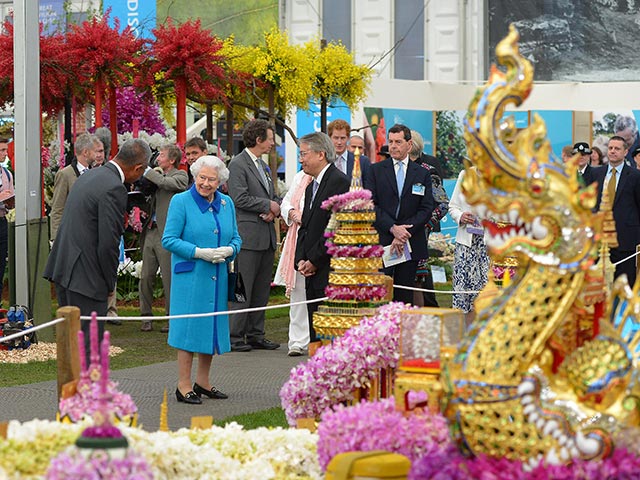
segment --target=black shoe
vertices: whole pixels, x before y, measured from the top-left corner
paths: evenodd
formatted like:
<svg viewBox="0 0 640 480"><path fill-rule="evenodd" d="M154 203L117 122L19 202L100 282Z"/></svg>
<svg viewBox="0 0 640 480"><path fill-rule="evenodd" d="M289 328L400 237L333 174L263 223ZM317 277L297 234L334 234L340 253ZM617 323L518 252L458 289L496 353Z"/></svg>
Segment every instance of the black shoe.
<svg viewBox="0 0 640 480"><path fill-rule="evenodd" d="M248 352L252 350L251 346L243 342L239 342L231 344L231 351L234 352Z"/></svg>
<svg viewBox="0 0 640 480"><path fill-rule="evenodd" d="M215 399L228 399L228 395L227 395L213 387L209 390L205 389L195 382L193 386L193 391L199 396L204 395L210 398Z"/></svg>
<svg viewBox="0 0 640 480"><path fill-rule="evenodd" d="M178 388L176 390L176 397L178 402L190 404L202 404L202 400L194 391L190 391L184 395L180 392Z"/></svg>
<svg viewBox="0 0 640 480"><path fill-rule="evenodd" d="M270 341L266 339L262 339L262 340L255 341L253 342L249 342L249 344L252 348L256 349L273 350L280 348L280 344L275 343Z"/></svg>
<svg viewBox="0 0 640 480"><path fill-rule="evenodd" d="M107 320L107 323L110 324L119 326L122 325L122 321L120 320L115 319L111 320Z"/></svg>

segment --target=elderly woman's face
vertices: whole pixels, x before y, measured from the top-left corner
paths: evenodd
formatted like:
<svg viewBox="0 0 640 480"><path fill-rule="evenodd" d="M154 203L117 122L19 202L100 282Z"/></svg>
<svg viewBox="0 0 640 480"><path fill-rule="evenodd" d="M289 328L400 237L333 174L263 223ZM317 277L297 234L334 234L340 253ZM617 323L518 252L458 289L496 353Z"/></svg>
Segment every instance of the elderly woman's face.
<svg viewBox="0 0 640 480"><path fill-rule="evenodd" d="M219 185L218 172L215 168L207 166L203 166L195 179L196 191L202 196L206 198L210 201L213 199L213 196Z"/></svg>

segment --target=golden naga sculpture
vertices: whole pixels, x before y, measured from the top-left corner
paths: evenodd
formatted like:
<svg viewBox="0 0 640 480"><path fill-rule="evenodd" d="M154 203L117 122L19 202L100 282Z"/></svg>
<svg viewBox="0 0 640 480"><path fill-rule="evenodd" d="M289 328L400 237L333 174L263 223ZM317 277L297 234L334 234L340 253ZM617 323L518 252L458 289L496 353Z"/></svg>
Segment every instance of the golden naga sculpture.
<svg viewBox="0 0 640 480"><path fill-rule="evenodd" d="M521 460L531 467L542 461L557 464L579 459L603 458L614 448L614 439L640 422L640 391L635 372L637 339L622 339L622 330L601 319L600 334L563 353L560 362L551 344L585 312L581 294L587 286L585 279L605 263L596 264L602 230L602 214L592 212L597 196L595 185L585 187L578 176L575 162L564 164L552 154L544 123L536 114L530 127L518 132L512 118L502 119L507 104L521 105L533 87L533 67L519 53L515 28L497 47L498 62L506 67L506 74L494 68L486 85L476 92L465 120L465 134L470 160L462 187L466 200L484 221L491 236L488 242L491 255L517 255L520 268L516 281L504 290L485 293L475 320L442 376L447 401L444 408L455 424L460 443L473 453ZM606 313L619 322L633 320L640 312L637 288L632 292L623 280L618 280L612 293L619 297L620 310Z"/></svg>

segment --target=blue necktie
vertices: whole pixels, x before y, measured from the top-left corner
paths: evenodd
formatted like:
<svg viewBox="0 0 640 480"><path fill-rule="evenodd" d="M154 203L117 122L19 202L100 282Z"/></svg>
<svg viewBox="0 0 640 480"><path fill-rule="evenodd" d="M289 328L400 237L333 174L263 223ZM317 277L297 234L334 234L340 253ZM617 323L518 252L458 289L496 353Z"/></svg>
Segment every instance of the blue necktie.
<svg viewBox="0 0 640 480"><path fill-rule="evenodd" d="M314 179L313 181L312 188L312 192L311 205L312 205L316 195L319 186L318 182Z"/></svg>
<svg viewBox="0 0 640 480"><path fill-rule="evenodd" d="M396 175L397 186L398 192L398 205L396 211L396 219L398 215L400 208L400 204L405 177L404 170L404 164L401 162L396 162L398 169Z"/></svg>

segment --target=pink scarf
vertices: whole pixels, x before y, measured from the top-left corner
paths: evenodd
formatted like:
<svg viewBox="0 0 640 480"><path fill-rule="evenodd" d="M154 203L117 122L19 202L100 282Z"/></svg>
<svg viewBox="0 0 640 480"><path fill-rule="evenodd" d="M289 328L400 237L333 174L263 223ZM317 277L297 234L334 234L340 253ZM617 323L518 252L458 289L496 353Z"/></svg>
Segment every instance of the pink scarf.
<svg viewBox="0 0 640 480"><path fill-rule="evenodd" d="M295 287L295 269L294 267L296 246L298 234L299 226L298 222L294 222L289 226L281 254L281 267L282 275L285 280L286 292L286 296L289 297L291 292ZM307 187L311 182L313 178L306 174L301 180L292 196L291 203L294 209L302 211L301 200Z"/></svg>

